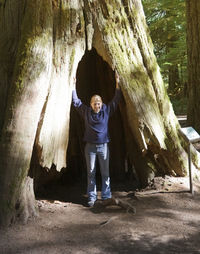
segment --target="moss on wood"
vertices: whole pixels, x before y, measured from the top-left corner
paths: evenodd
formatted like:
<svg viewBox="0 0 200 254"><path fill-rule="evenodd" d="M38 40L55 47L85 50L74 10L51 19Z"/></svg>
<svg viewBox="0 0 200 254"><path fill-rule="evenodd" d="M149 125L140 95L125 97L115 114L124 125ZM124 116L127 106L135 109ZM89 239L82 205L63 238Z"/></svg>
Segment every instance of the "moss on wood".
<svg viewBox="0 0 200 254"><path fill-rule="evenodd" d="M75 56L76 51L75 48L73 48L70 56L69 69L69 76L71 76L71 74L74 62Z"/></svg>

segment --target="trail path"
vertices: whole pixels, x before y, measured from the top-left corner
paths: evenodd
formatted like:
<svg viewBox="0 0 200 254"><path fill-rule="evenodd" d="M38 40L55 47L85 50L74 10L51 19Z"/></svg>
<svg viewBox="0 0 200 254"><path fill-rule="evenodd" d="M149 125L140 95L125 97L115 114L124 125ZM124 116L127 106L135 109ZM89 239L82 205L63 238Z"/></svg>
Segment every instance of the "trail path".
<svg viewBox="0 0 200 254"><path fill-rule="evenodd" d="M5 230L0 230L0 254L7 254L81 254L85 253L98 254L102 253L111 254L123 253L130 254L193 254L200 253L200 197L199 186L195 185L195 194L193 198L188 191L189 188L188 179L168 177L164 179L158 178L150 188L140 192L126 191L114 191L113 195L125 202L127 202L136 208L136 214L118 206L102 206L101 202L93 208L85 207L84 202L85 196L78 196L77 187L73 187L73 193L76 198L72 198L65 202L56 200L51 201L43 199L37 201L39 206L40 216L31 222L30 220L26 226L17 224Z"/></svg>

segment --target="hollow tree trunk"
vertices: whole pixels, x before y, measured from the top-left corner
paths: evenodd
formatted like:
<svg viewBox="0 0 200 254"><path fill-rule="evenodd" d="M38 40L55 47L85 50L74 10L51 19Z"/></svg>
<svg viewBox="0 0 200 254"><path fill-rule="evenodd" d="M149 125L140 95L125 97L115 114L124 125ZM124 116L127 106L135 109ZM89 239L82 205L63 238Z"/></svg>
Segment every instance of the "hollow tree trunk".
<svg viewBox="0 0 200 254"><path fill-rule="evenodd" d="M110 66L118 71L121 79L120 85L125 99L125 106L121 106L122 117L127 134L125 138L128 161L133 164L142 183L147 183L150 178L157 174L186 175L186 155L179 138L179 125L173 111L164 87L160 73L153 51L153 47L149 36L141 3L139 0L96 1L60 0L62 1L36 0L22 1L8 0L1 2L0 31L0 97L1 108L0 123L1 138L0 147L0 223L8 223L20 213L25 221L30 215L35 214L32 184L28 176L34 143L36 148L39 164L48 169L54 164L58 171L66 165L66 153L69 135L69 124L72 83L79 63L86 50L96 49L98 53Z"/></svg>
<svg viewBox="0 0 200 254"><path fill-rule="evenodd" d="M187 116L188 120L188 124L192 126L200 133L200 119L199 115L200 107L200 79L200 54L199 35L199 31L200 7L200 3L198 0L190 1L186 1L187 31L187 44L188 66L188 89L187 87L188 95L188 112Z"/></svg>

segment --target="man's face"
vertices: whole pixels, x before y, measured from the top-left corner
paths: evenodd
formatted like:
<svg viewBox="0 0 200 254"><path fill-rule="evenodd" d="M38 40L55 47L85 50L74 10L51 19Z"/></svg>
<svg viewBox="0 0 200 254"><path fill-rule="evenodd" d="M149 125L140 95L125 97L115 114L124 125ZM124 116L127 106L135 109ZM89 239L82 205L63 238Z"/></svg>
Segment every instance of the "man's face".
<svg viewBox="0 0 200 254"><path fill-rule="evenodd" d="M97 113L101 110L102 104L102 102L98 101L93 101L92 103L91 101L91 106L94 112Z"/></svg>

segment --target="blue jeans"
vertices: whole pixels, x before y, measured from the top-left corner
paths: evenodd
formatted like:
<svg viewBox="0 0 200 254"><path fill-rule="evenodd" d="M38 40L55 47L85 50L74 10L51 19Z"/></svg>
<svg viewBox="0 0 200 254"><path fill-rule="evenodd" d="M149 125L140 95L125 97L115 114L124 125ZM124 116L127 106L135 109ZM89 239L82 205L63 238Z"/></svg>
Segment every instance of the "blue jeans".
<svg viewBox="0 0 200 254"><path fill-rule="evenodd" d="M99 162L102 181L102 183L101 198L104 200L110 198L111 198L110 180L109 173L109 148L107 143L101 144L97 144L87 143L85 147L85 155L87 167L87 173L88 185L87 189L88 199L90 201L96 201L97 197L96 182L96 158L98 157Z"/></svg>

